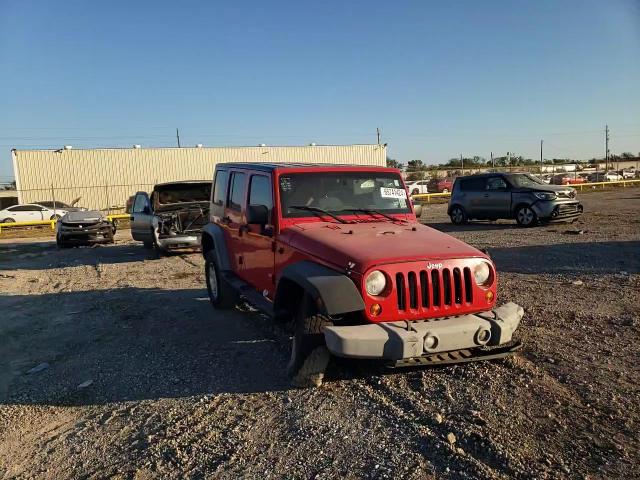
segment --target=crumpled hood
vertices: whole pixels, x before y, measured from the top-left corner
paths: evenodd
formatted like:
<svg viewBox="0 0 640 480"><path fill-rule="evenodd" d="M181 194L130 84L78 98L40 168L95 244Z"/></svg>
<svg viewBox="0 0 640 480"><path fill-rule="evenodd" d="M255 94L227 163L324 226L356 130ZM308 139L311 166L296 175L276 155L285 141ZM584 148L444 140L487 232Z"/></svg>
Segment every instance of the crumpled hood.
<svg viewBox="0 0 640 480"><path fill-rule="evenodd" d="M375 265L421 260L440 260L475 257L488 258L482 252L451 236L434 229L418 223L408 223L404 224L385 222L342 224L326 222L312 222L298 224L284 231L281 238L295 248L308 254L325 260L343 269L348 267L354 271L362 273Z"/></svg>
<svg viewBox="0 0 640 480"><path fill-rule="evenodd" d="M60 222L67 223L97 223L106 220L102 212L97 211L93 210L87 211L73 211L69 212L62 217Z"/></svg>

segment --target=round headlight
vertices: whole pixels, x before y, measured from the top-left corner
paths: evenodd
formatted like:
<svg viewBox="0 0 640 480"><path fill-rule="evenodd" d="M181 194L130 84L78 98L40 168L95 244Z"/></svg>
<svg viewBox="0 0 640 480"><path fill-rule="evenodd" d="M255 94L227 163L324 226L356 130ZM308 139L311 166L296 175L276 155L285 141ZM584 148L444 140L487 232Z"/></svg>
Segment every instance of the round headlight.
<svg viewBox="0 0 640 480"><path fill-rule="evenodd" d="M480 262L473 268L473 272L475 281L477 285L482 285L480 286L486 285L489 280L490 280L491 272L489 265L485 262Z"/></svg>
<svg viewBox="0 0 640 480"><path fill-rule="evenodd" d="M378 295L382 293L386 286L386 277L380 270L375 270L370 272L366 278L365 283L366 290L369 295Z"/></svg>

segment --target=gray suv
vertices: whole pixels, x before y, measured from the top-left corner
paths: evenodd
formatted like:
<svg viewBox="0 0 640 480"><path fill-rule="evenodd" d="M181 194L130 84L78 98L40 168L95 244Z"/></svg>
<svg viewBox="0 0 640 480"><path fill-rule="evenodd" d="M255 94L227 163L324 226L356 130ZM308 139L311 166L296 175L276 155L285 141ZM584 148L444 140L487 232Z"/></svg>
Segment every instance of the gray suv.
<svg viewBox="0 0 640 480"><path fill-rule="evenodd" d="M575 189L565 186L546 184L536 177L527 173L489 173L456 178L447 210L453 224L462 224L473 219L489 220L506 219L515 219L520 226L528 227L536 225L538 222L573 221L582 214L583 208L577 199Z"/></svg>

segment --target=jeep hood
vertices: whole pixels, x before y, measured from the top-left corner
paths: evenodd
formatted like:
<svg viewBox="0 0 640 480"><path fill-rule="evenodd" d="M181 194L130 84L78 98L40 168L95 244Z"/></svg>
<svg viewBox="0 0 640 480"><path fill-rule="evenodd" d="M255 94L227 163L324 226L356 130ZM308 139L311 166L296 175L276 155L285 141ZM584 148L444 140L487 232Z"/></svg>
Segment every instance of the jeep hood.
<svg viewBox="0 0 640 480"><path fill-rule="evenodd" d="M451 236L421 224L415 223L404 224L385 222L343 224L324 222L311 222L295 225L282 232L281 238L292 247L317 258L346 269L349 264L353 262L352 270L362 273L376 265L422 260L427 261L474 257L486 258L486 254Z"/></svg>

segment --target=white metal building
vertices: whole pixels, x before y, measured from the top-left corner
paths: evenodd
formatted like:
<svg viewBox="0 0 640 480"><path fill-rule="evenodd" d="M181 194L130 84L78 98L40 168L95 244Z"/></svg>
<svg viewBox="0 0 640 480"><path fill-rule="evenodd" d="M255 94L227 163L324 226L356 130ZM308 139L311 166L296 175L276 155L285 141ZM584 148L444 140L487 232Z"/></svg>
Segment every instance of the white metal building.
<svg viewBox="0 0 640 480"><path fill-rule="evenodd" d="M105 209L118 209L123 207L128 197L140 190L149 191L155 183L184 180L212 179L215 164L223 162L282 162L350 164L384 166L386 162L386 145L335 145L173 148L129 148L83 149L64 148L56 150L12 150L13 165L20 203L36 202L53 199L67 203L80 196L79 205L90 208Z"/></svg>

